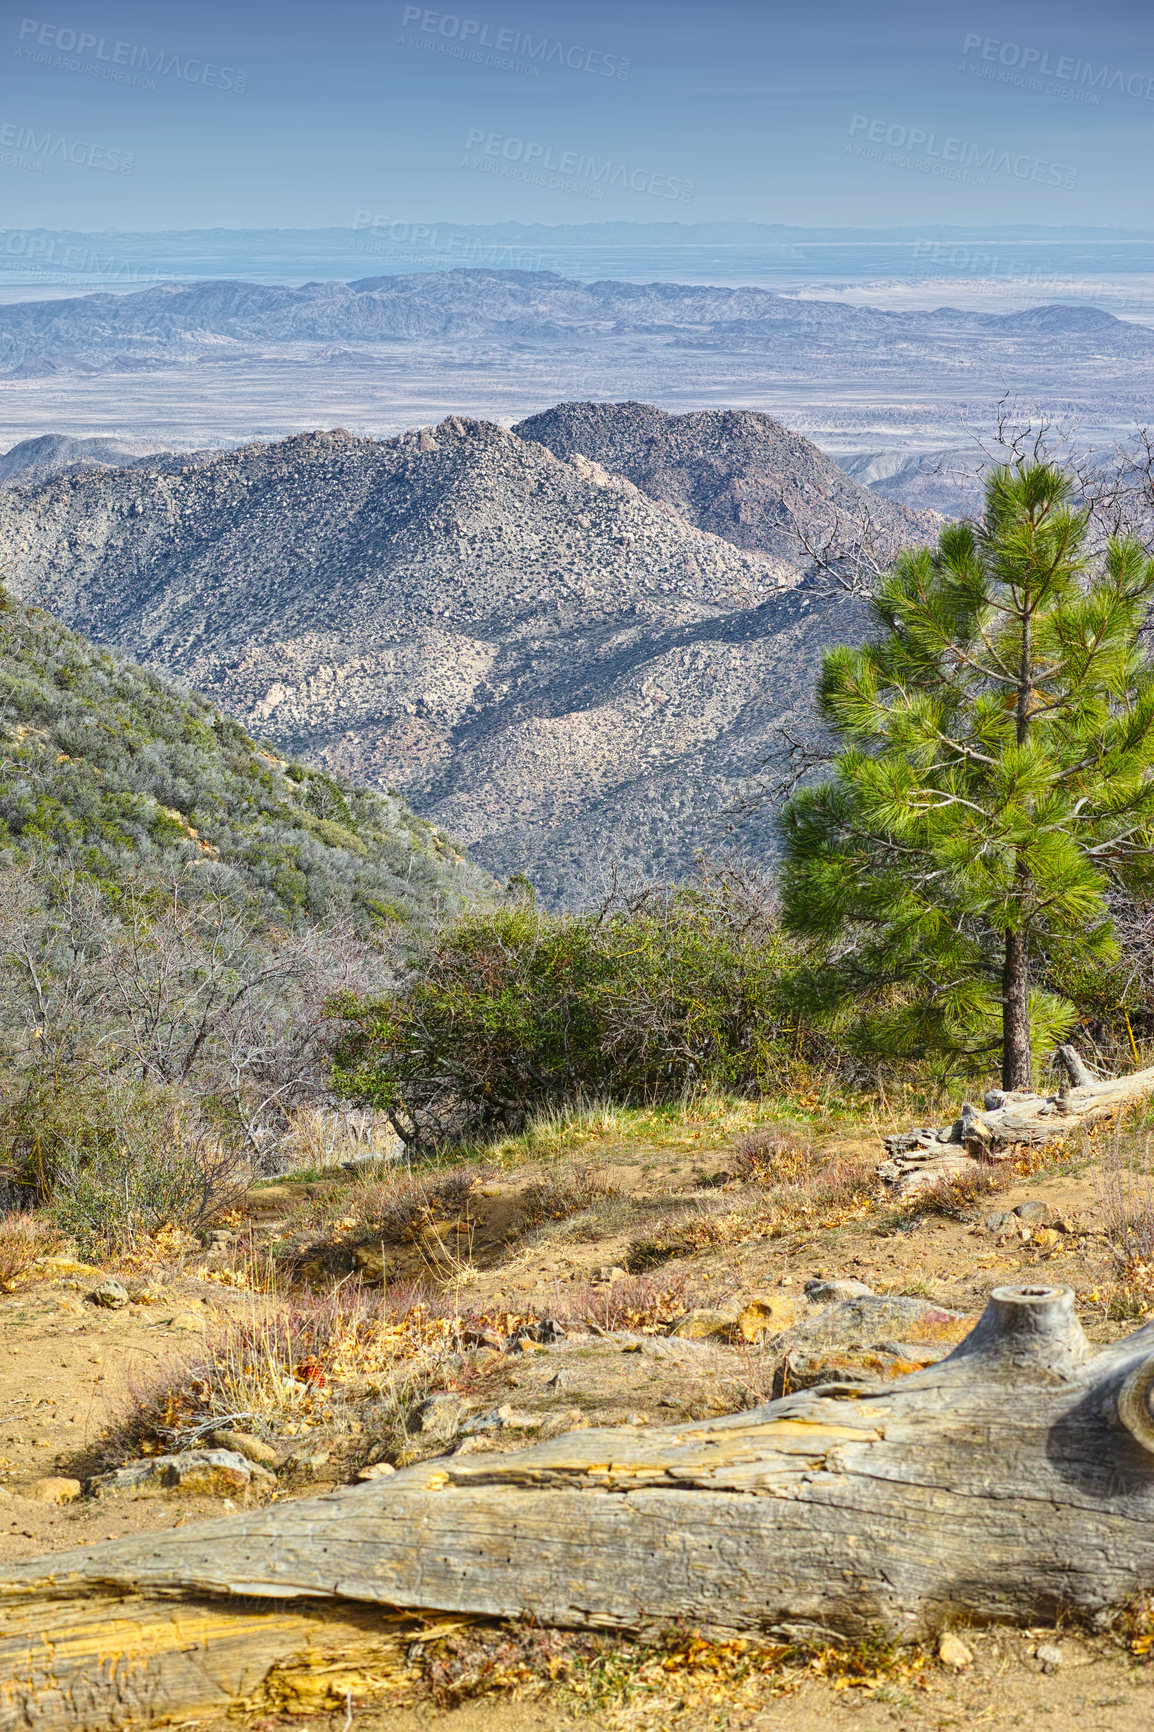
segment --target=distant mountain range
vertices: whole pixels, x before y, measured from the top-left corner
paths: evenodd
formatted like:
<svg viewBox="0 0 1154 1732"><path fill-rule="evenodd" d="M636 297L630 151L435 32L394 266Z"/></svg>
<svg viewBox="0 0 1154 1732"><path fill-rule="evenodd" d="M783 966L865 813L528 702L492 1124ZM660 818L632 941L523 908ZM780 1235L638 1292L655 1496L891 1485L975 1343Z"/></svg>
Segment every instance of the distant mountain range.
<svg viewBox="0 0 1154 1732"><path fill-rule="evenodd" d="M440 271L452 264L498 268L549 269L580 278L609 277L652 280L783 281L803 279L851 282L957 275L963 281L983 272L1002 279L1154 271L1154 231L1030 224L990 226L934 224L884 229L816 228L738 220L704 222L500 223L394 220L389 214L361 211L351 226L309 229L229 229L92 233L41 229L0 231L0 283L72 282L132 288L156 281L248 277L268 283L363 276L366 258L378 259L381 272Z"/></svg>
<svg viewBox="0 0 1154 1732"><path fill-rule="evenodd" d="M678 348L772 355L778 368L836 364L847 375L886 371L914 344L927 360L959 370L1013 354L1019 363L1154 361L1154 331L1089 305L1058 304L1001 314L945 308L928 311L886 311L829 300L801 299L764 289L666 283L582 282L539 271L469 269L422 275L368 277L352 282L315 282L295 288L231 281L160 285L130 294L100 294L57 301L30 301L0 307L0 375L25 379L65 371L137 371L179 366L222 366L275 350L300 359L303 345L339 365L357 358L336 345L380 346L476 338L508 344L529 343L547 352L636 337Z"/></svg>
<svg viewBox="0 0 1154 1732"><path fill-rule="evenodd" d="M763 416L714 413L676 418L633 403L563 406L516 432L462 418L383 442L324 432L183 462L176 456L121 469L78 470L42 486L0 491L0 553L15 590L105 643L189 679L277 748L382 788L397 786L429 821L462 837L479 863L503 876L524 869L550 902L574 901L606 860L680 874L698 849L724 839L727 810L777 742L777 724L806 720L823 647L862 632L861 607L805 578L800 547L788 558L790 511L869 510L895 541L924 539L925 523L859 488L818 451ZM644 473L651 494L579 450L595 434L616 461ZM772 847L767 817L751 832L755 847ZM697 520L727 527L729 538L697 527Z"/></svg>

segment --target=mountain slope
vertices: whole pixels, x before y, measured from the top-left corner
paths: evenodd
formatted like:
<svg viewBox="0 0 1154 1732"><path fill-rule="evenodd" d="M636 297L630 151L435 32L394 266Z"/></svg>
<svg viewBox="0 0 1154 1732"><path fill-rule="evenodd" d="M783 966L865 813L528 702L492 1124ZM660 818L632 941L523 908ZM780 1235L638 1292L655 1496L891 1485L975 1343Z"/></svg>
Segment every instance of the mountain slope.
<svg viewBox="0 0 1154 1732"><path fill-rule="evenodd" d="M452 419L429 431L378 442L335 431L234 451L174 473L138 468L70 475L39 489L0 493L0 550L18 592L140 659L184 674L253 729L287 750L366 782L402 788L428 818L461 834L477 860L501 875L527 869L550 900L572 899L595 862L608 854L679 873L764 753L778 720L806 710L823 645L862 626L852 608L798 587L798 567L693 529L672 509L579 455L570 462L491 424Z"/></svg>
<svg viewBox="0 0 1154 1732"><path fill-rule="evenodd" d="M798 532L812 536L815 527L831 527L835 516L873 523L879 554L888 558L901 546L934 534L935 518L873 496L809 441L793 433L767 415L751 411L713 410L674 415L646 403L566 403L521 422L513 429L521 438L537 441L567 461L579 453L624 476L651 496L668 502L687 521L738 546L797 561L803 554Z"/></svg>
<svg viewBox="0 0 1154 1732"><path fill-rule="evenodd" d="M24 608L0 592L0 853L69 855L108 882L160 878L190 864L243 891L280 923L335 914L362 924L383 920L421 923L472 896L489 894L492 882L396 796L376 793L290 761L254 743L235 722L194 691L95 647L36 608Z"/></svg>
<svg viewBox="0 0 1154 1732"><path fill-rule="evenodd" d="M0 485L35 485L71 468L100 466L119 467L131 464L167 448L140 441L128 441L105 438L76 438L59 434L46 434L21 441L0 455Z"/></svg>

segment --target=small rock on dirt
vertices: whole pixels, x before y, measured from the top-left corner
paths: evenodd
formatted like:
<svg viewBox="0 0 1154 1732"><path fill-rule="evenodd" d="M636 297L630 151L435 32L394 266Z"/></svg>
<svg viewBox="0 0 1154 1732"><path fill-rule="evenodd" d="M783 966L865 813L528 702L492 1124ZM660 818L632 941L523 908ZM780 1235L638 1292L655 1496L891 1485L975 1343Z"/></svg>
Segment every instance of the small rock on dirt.
<svg viewBox="0 0 1154 1732"><path fill-rule="evenodd" d="M98 1497L130 1494L136 1497L165 1495L244 1497L255 1491L273 1488L276 1483L275 1476L236 1452L220 1449L199 1449L130 1462L89 1482L89 1490Z"/></svg>
<svg viewBox="0 0 1154 1732"><path fill-rule="evenodd" d="M81 1481L72 1478L52 1476L38 1479L32 1482L23 1489L23 1495L27 1498L46 1504L57 1505L72 1502L81 1496L83 1489Z"/></svg>
<svg viewBox="0 0 1154 1732"><path fill-rule="evenodd" d="M837 1279L827 1279L818 1277L806 1281L804 1288L806 1298L811 1304L820 1305L832 1304L849 1299L873 1296L873 1290L866 1284L853 1278Z"/></svg>
<svg viewBox="0 0 1154 1732"><path fill-rule="evenodd" d="M395 1467L389 1463L382 1461L360 1469L355 1476L357 1482L365 1483L393 1476L397 1471Z"/></svg>
<svg viewBox="0 0 1154 1732"><path fill-rule="evenodd" d="M281 1459L278 1451L261 1439L246 1433L226 1428L213 1432L212 1441L218 1448L235 1452L251 1462L275 1471Z"/></svg>
<svg viewBox="0 0 1154 1732"><path fill-rule="evenodd" d="M1048 1222L1052 1216L1052 1211L1044 1202L1035 1199L1026 1201L1017 1205L1012 1212L1019 1220L1026 1222Z"/></svg>
<svg viewBox="0 0 1154 1732"><path fill-rule="evenodd" d="M123 1285L114 1277L108 1277L89 1293L89 1300L98 1307L109 1309L119 1309L129 1304L129 1294Z"/></svg>
<svg viewBox="0 0 1154 1732"><path fill-rule="evenodd" d="M450 1442L456 1437L460 1428L464 1410L464 1404L460 1396L452 1393L442 1393L430 1397L419 1405L413 1415L412 1429L424 1437L437 1441Z"/></svg>
<svg viewBox="0 0 1154 1732"><path fill-rule="evenodd" d="M946 1631L941 1636L938 1646L938 1657L943 1665L954 1671L963 1671L972 1665L974 1657L972 1650L958 1635L951 1631Z"/></svg>
<svg viewBox="0 0 1154 1732"><path fill-rule="evenodd" d="M328 1446L315 1443L298 1446L283 1462L279 1471L280 1479L293 1483L306 1483L326 1476L324 1471L330 1467L332 1451Z"/></svg>

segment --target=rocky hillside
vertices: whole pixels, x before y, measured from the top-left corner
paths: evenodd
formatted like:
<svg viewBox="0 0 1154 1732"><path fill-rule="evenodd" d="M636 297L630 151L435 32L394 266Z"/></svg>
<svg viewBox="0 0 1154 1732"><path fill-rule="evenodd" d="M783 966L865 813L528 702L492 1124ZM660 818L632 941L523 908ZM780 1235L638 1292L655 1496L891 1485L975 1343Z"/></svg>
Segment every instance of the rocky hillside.
<svg viewBox="0 0 1154 1732"><path fill-rule="evenodd" d="M423 924L468 898L487 895L496 887L443 835L415 816L401 798L356 787L344 778L298 764L254 743L236 722L194 691L92 645L36 608L25 608L0 591L0 857L30 859L62 855L81 864L103 884L160 880L189 866L239 890L280 925L334 915L357 924Z"/></svg>
<svg viewBox="0 0 1154 1732"><path fill-rule="evenodd" d="M169 448L140 441L130 441L107 438L77 438L60 434L46 434L21 441L0 455L0 485L34 485L72 468L125 466Z"/></svg>
<svg viewBox="0 0 1154 1732"><path fill-rule="evenodd" d="M839 516L848 524L872 524L878 553L888 558L902 545L934 536L937 518L872 495L811 443L767 415L747 410L708 410L676 415L646 403L565 403L519 423L514 430L522 438L536 441L568 461L580 454L627 478L648 494L673 506L684 520L740 546L797 562L803 549L799 537L825 539Z"/></svg>
<svg viewBox="0 0 1154 1732"><path fill-rule="evenodd" d="M661 870L683 871L766 750L778 719L806 711L822 645L859 627L841 604L809 595L795 567L696 530L673 509L579 455L571 463L492 424L456 420L380 443L334 431L231 452L174 473L140 468L72 474L40 488L0 492L0 553L17 593L130 655L187 677L277 748L381 788L400 787L430 821L461 836L479 862L501 875L526 869L549 899L573 897L604 858L623 858Z"/></svg>

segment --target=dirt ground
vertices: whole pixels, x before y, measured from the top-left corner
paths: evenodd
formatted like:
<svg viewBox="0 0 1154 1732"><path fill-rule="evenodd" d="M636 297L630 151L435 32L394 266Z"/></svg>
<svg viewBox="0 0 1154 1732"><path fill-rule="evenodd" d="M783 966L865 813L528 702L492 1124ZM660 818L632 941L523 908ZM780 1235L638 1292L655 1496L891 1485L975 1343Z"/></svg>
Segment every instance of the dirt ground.
<svg viewBox="0 0 1154 1732"><path fill-rule="evenodd" d="M463 1382L470 1412L504 1405L512 1420L488 1435L455 1438L454 1448L517 1448L543 1432L593 1424L662 1424L741 1408L770 1397L781 1349L737 1334L694 1339L622 1321L616 1301L642 1248L688 1222L688 1245L649 1268L646 1280L682 1294L684 1304L738 1311L755 1299L788 1309L813 1278L849 1278L972 1318L1000 1282L1070 1285L1091 1340L1108 1341L1137 1327L1146 1305L1123 1287L1107 1235L1111 1210L1102 1147L1073 1152L949 1213L896 1211L882 1201L797 1212L760 1237L748 1182L733 1173L734 1126L708 1122L651 1140L588 1136L579 1150L520 1161L498 1159L474 1181L450 1255L444 1219L392 1245L381 1249L389 1279L411 1274L414 1255L471 1312L548 1313L568 1319L565 1334L512 1351L483 1351ZM499 1689L447 1710L424 1698L405 1705L350 1699L341 1712L313 1717L319 1732L489 1731L522 1732L571 1724L803 1732L831 1726L936 1728L1046 1726L1056 1732L1127 1732L1154 1719L1154 1664L1131 1655L1121 1637L1003 1629L964 1633L973 1662L954 1673L934 1654L863 1683L794 1672L735 1688L698 1679L590 1703L564 1687ZM82 1498L56 1505L29 1494L46 1476L88 1476L109 1427L130 1408L139 1390L203 1352L222 1321L268 1301L229 1283L228 1263L200 1256L121 1276L134 1299L118 1310L101 1309L88 1296L107 1272L60 1257L0 1303L0 1560L13 1560L221 1515L230 1505L208 1498ZM339 1175L257 1189L235 1230L248 1244L292 1240L352 1241L361 1178ZM579 1207L525 1215L531 1187L576 1172ZM302 1496L349 1478L358 1458L352 1445L311 1483L278 1490L277 1496ZM877 1140L829 1139L827 1156L842 1162L877 1158ZM293 1715L249 1716L252 1732L292 1724ZM723 1223L713 1234L693 1236L701 1221ZM447 1446L417 1439L418 1454Z"/></svg>

